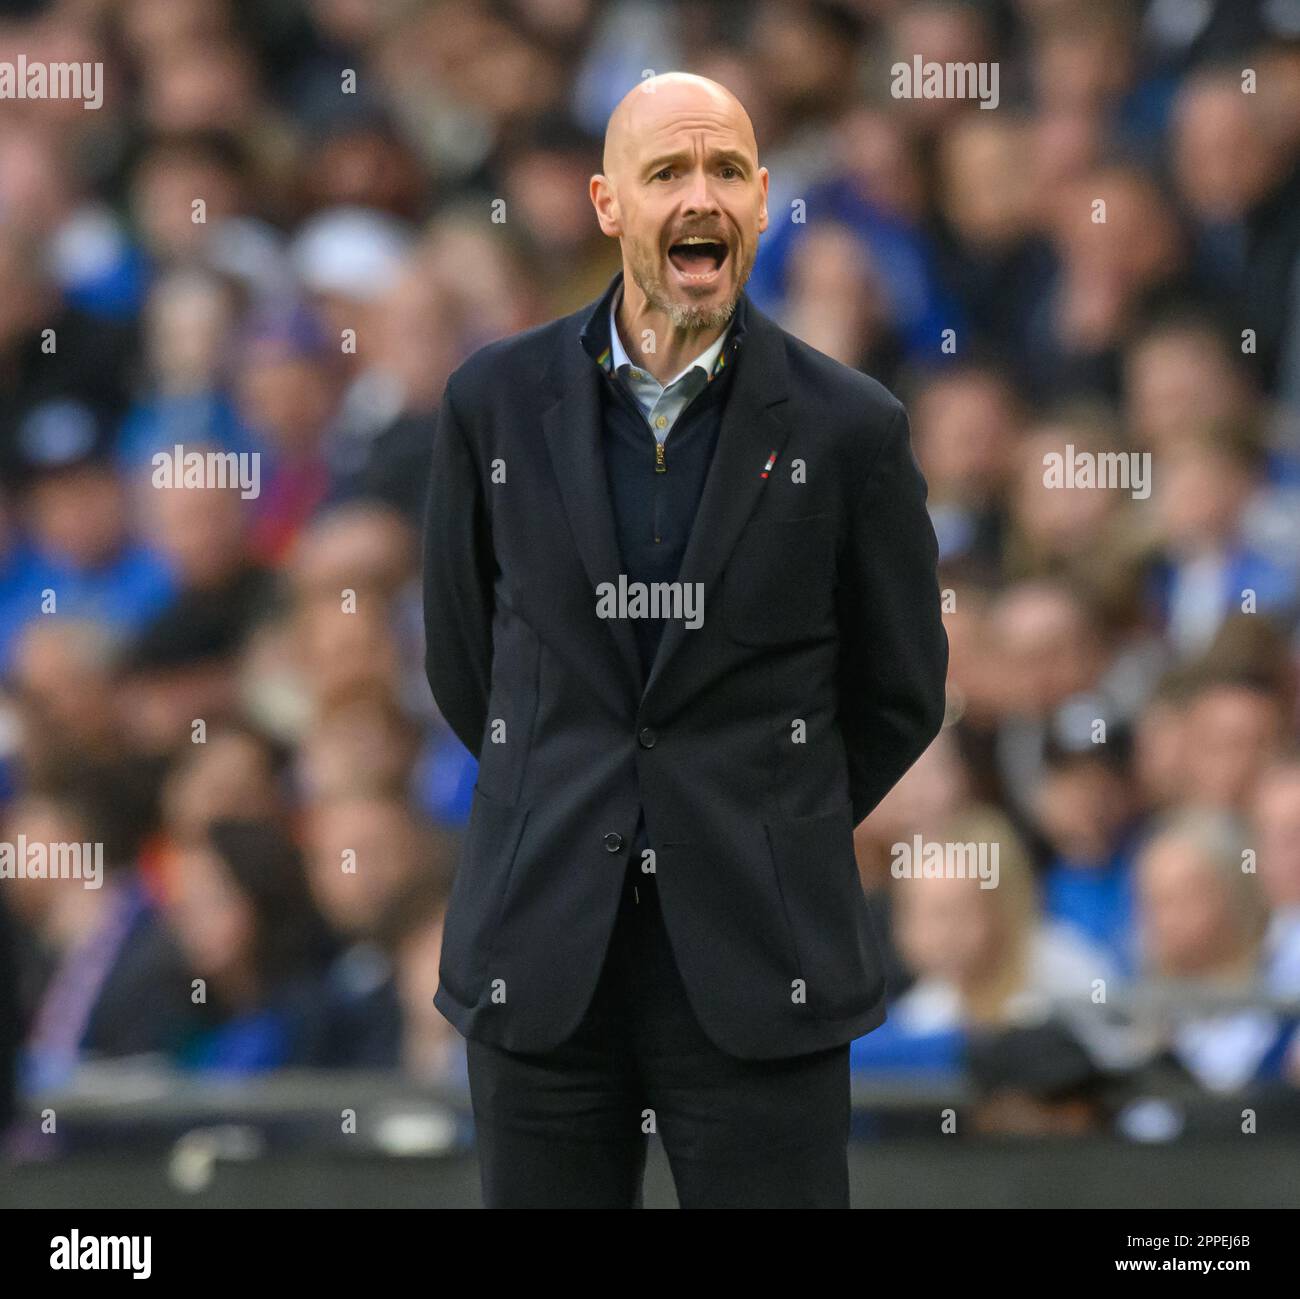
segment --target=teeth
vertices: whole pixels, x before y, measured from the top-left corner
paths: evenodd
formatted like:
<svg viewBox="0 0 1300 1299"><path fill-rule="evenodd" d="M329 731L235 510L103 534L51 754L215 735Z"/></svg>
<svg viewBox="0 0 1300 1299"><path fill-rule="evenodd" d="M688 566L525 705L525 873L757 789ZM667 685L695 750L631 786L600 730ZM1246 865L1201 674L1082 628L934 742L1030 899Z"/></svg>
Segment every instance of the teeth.
<svg viewBox="0 0 1300 1299"><path fill-rule="evenodd" d="M693 244L709 244L718 242L719 241L696 236L692 236L680 242L690 245Z"/></svg>

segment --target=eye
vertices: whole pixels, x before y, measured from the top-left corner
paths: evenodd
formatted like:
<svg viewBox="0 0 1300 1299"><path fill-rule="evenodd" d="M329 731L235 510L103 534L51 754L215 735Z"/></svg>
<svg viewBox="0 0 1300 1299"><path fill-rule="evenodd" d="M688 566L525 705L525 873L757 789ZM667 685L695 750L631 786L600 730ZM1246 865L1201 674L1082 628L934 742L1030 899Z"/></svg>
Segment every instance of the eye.
<svg viewBox="0 0 1300 1299"><path fill-rule="evenodd" d="M720 171L726 179L739 178L741 173L737 167L731 164L724 164Z"/></svg>
<svg viewBox="0 0 1300 1299"><path fill-rule="evenodd" d="M664 167L651 178L655 180L671 179L673 173L671 167Z"/></svg>

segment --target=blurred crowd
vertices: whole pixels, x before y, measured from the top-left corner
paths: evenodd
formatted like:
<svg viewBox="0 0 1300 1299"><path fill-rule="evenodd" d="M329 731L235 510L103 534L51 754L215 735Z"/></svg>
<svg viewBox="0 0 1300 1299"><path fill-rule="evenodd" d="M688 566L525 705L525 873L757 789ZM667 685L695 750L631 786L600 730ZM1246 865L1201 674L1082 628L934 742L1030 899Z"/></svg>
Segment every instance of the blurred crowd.
<svg viewBox="0 0 1300 1299"><path fill-rule="evenodd" d="M0 838L104 844L106 882L0 881L0 1030L28 1095L66 1084L84 1061L148 1054L182 1070L245 1075L285 1067L379 1067L437 1080L459 1069L456 1037L433 1008L441 921L474 779L473 762L438 717L423 676L418 540L433 418L448 374L479 345L594 301L621 265L586 196L609 110L646 71L693 70L727 84L749 109L771 178L770 217L749 290L757 305L810 344L883 380L906 401L939 543L952 662L944 733L857 833L860 866L890 959L891 1020L853 1048L859 1070L957 1070L977 1083L991 1127L1058 1131L1102 1122L1113 1078L1152 1071L1209 1094L1300 1083L1300 756L1296 688L1300 594L1300 4L1257 0L446 0L2 0L0 57L103 62L105 104L0 100ZM997 61L1001 102L891 98L891 64ZM153 456L179 447L261 455L260 492L153 485ZM914 839L999 845L1000 881L894 878L895 846ZM1046 455L1149 454L1151 492L1045 485ZM1216 994L1133 1008L1137 988Z"/></svg>

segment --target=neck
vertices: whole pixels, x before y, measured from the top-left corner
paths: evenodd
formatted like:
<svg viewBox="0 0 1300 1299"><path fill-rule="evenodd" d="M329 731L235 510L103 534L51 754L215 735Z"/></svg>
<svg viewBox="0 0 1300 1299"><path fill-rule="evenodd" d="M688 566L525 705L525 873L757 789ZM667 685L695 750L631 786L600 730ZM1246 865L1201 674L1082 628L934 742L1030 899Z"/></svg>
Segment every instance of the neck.
<svg viewBox="0 0 1300 1299"><path fill-rule="evenodd" d="M723 335L730 321L702 329L682 329L675 327L665 313L651 305L645 295L625 269L621 297L615 316L617 328L628 356L646 369L662 384L678 373ZM648 330L655 343L655 351L649 352L642 349L642 340Z"/></svg>

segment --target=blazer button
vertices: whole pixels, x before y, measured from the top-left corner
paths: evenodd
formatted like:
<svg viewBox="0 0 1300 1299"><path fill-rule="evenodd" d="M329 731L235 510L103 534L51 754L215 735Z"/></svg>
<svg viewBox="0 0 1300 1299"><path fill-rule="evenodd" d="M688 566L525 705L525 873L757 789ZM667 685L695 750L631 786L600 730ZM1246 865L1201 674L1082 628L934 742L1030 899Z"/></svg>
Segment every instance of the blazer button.
<svg viewBox="0 0 1300 1299"><path fill-rule="evenodd" d="M652 728L646 727L639 732L638 741L641 747L649 750L655 746L657 738L656 732Z"/></svg>
<svg viewBox="0 0 1300 1299"><path fill-rule="evenodd" d="M604 844L608 852L613 853L617 853L623 848L623 838L618 832L609 832L604 837Z"/></svg>

